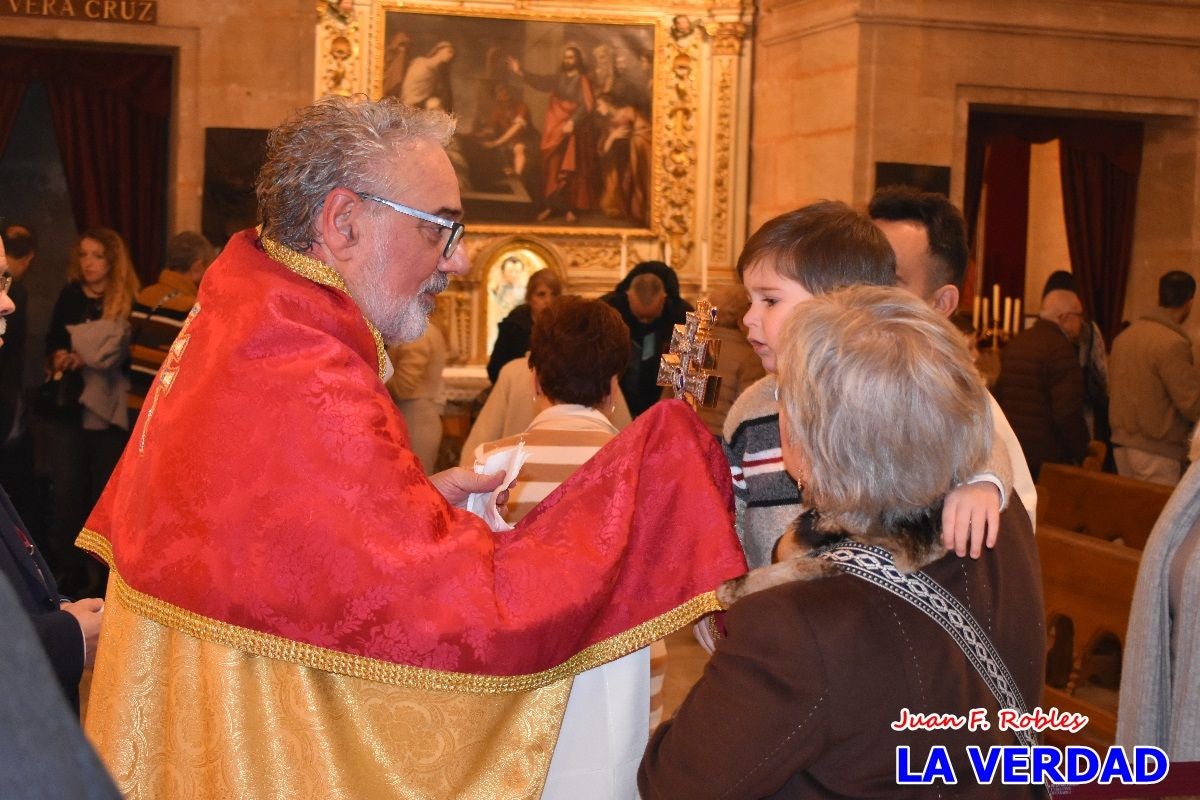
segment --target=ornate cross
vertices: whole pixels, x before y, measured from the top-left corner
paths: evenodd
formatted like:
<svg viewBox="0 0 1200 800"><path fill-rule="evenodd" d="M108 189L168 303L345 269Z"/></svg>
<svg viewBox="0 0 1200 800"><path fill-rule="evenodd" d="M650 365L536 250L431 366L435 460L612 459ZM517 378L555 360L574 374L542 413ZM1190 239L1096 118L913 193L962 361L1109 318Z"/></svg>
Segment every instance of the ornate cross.
<svg viewBox="0 0 1200 800"><path fill-rule="evenodd" d="M715 407L718 397L721 377L708 371L716 366L721 342L711 334L710 329L715 326L718 311L705 297L698 301L694 312L687 312L685 324L675 324L669 351L661 357L656 385L674 388L675 397L683 400L693 407Z"/></svg>

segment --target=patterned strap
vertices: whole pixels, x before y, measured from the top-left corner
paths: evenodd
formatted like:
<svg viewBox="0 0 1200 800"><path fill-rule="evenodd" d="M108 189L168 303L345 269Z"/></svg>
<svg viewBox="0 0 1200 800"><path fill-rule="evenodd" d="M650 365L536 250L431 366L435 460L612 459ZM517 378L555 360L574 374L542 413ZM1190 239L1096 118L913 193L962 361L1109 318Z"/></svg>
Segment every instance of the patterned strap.
<svg viewBox="0 0 1200 800"><path fill-rule="evenodd" d="M921 571L906 575L897 568L890 553L882 548L851 542L844 542L817 549L813 555L837 565L844 571L870 582L910 603L931 618L951 636L983 679L1002 709L1006 708L1025 713L1023 699L1010 672L984 630L968 609L943 587ZM1021 745L1031 747L1037 744L1037 737L1029 730L1018 730L1014 732Z"/></svg>

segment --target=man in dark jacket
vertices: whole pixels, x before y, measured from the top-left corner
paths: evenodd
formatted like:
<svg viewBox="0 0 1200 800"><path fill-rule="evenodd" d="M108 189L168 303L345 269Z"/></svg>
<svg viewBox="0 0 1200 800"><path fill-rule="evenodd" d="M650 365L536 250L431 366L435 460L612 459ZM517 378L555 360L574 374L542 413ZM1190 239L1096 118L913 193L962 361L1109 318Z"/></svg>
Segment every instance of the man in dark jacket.
<svg viewBox="0 0 1200 800"><path fill-rule="evenodd" d="M1083 309L1078 294L1065 290L1053 290L1044 297L1039 321L1010 341L1001 356L1001 372L994 391L996 398L1013 427L1035 479L1043 462L1079 464L1086 453L1089 437L1083 411L1083 376L1074 342L1078 339L1083 322Z"/></svg>
<svg viewBox="0 0 1200 800"><path fill-rule="evenodd" d="M673 325L685 323L685 314L694 308L680 297L678 277L672 268L660 261L648 261L637 264L614 290L601 298L620 313L631 333L631 356L629 364L620 380L620 387L628 403L631 415L635 418L659 399L662 390L656 384L660 355L669 349ZM657 283L649 277L657 278Z"/></svg>

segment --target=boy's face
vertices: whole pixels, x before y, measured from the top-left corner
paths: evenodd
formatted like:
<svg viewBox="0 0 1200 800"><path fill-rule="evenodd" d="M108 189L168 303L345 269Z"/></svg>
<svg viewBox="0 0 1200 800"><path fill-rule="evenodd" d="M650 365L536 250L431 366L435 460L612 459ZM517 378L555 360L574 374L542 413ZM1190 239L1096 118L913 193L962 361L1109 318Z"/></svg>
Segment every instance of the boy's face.
<svg viewBox="0 0 1200 800"><path fill-rule="evenodd" d="M750 298L750 308L742 319L748 330L748 339L767 372L773 374L777 371L776 356L781 330L792 309L814 296L800 284L783 276L777 271L773 257L767 256L752 263L744 273L744 284Z"/></svg>

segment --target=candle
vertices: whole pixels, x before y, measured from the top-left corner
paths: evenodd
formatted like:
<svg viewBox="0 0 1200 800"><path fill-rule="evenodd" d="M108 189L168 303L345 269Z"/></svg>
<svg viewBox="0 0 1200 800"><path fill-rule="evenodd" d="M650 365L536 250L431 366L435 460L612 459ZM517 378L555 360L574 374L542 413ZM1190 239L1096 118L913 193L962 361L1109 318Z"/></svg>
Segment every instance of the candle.
<svg viewBox="0 0 1200 800"><path fill-rule="evenodd" d="M1012 332L1014 335L1021 332L1023 330L1022 307L1022 302L1020 298L1017 298L1014 303L1013 322Z"/></svg>
<svg viewBox="0 0 1200 800"><path fill-rule="evenodd" d="M982 337L986 329L990 327L989 310L989 301L986 297L982 299L982 308L981 315L982 327L979 331L979 335Z"/></svg>
<svg viewBox="0 0 1200 800"><path fill-rule="evenodd" d="M621 237L620 262L620 270L622 277L628 272L628 258L629 254L628 249L628 242L627 235L623 234Z"/></svg>
<svg viewBox="0 0 1200 800"><path fill-rule="evenodd" d="M707 241L701 242L700 258L701 280L701 292L706 294L708 287L709 246Z"/></svg>
<svg viewBox="0 0 1200 800"><path fill-rule="evenodd" d="M1003 325L1001 329L1007 333L1012 330L1012 314L1013 306L1011 297L1005 297L1004 301Z"/></svg>
<svg viewBox="0 0 1200 800"><path fill-rule="evenodd" d="M992 304L993 317L990 319L994 326L999 322L1001 309L1000 302L1000 287L998 283L993 285Z"/></svg>
<svg viewBox="0 0 1200 800"><path fill-rule="evenodd" d="M671 264L671 246L669 241L665 241L663 245L663 260L669 267Z"/></svg>
<svg viewBox="0 0 1200 800"><path fill-rule="evenodd" d="M981 308L981 296L975 295L973 303L972 327L977 336L980 330Z"/></svg>

